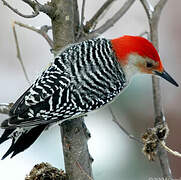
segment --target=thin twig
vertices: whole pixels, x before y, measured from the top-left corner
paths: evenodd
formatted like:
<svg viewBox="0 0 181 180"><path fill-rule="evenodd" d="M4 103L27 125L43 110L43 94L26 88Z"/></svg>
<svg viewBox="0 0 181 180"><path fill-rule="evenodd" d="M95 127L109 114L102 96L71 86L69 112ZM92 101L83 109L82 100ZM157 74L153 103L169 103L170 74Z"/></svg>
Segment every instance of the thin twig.
<svg viewBox="0 0 181 180"><path fill-rule="evenodd" d="M149 21L150 31L150 39L154 45L157 49L158 51L158 25L161 13L163 8L167 1L168 0L160 0L154 8L153 9L152 6L148 0L140 0L145 10ZM155 118L155 126L159 123L164 123L165 121L163 110L161 98L161 93L160 82L158 78L156 77L152 77L153 100L154 104ZM158 149L158 154L157 152L160 161L160 165L162 170L163 176L165 178L172 179L172 174L170 168L167 154L164 148L160 147Z"/></svg>
<svg viewBox="0 0 181 180"><path fill-rule="evenodd" d="M83 0L82 4L81 13L81 18L80 27L75 38L77 42L78 41L79 41L82 35L83 37L84 33L84 25L85 15L84 17L85 11L85 0Z"/></svg>
<svg viewBox="0 0 181 180"><path fill-rule="evenodd" d="M173 155L181 158L181 154L178 152L171 149L167 146L166 145L164 141L160 141L160 143L166 151Z"/></svg>
<svg viewBox="0 0 181 180"><path fill-rule="evenodd" d="M32 1L33 0L21 0L30 6L31 8L35 10L36 7L38 11L41 12L42 12L50 16L55 13L53 12L55 11L53 7L49 5L47 4L49 3L43 4L43 5L36 0Z"/></svg>
<svg viewBox="0 0 181 180"><path fill-rule="evenodd" d="M160 13L164 7L168 0L160 0L156 5L154 9L155 9L155 12L153 13L157 14L157 12L160 16L161 13Z"/></svg>
<svg viewBox="0 0 181 180"><path fill-rule="evenodd" d="M27 18L33 18L39 15L38 7L36 5L33 9L34 11L31 15L27 15L23 14L16 9L14 8L8 3L4 0L2 0L3 4L13 11L15 13L22 17Z"/></svg>
<svg viewBox="0 0 181 180"><path fill-rule="evenodd" d="M16 45L17 54L17 58L18 58L20 63L23 70L23 72L27 81L29 84L30 86L31 84L27 74L23 61L21 55L20 51L19 44L16 32L15 28L14 23L12 24L13 32L14 36Z"/></svg>
<svg viewBox="0 0 181 180"><path fill-rule="evenodd" d="M111 107L109 105L109 109L113 118L113 120L112 118L113 122L115 122L118 126L129 138L134 140L141 144L143 144L141 140L138 138L137 138L128 132L120 123L117 119L113 112Z"/></svg>
<svg viewBox="0 0 181 180"><path fill-rule="evenodd" d="M1 103L0 106L0 114L9 114L10 108L12 107L13 103Z"/></svg>
<svg viewBox="0 0 181 180"><path fill-rule="evenodd" d="M44 37L52 49L53 49L54 45L53 47L53 42L51 38L49 37L47 33L49 29L50 31L51 27L52 26L46 26L46 25L41 27L40 29L36 28L36 27L25 24L15 21L14 24L16 24L20 26L20 27L24 27L25 28L33 31L38 33Z"/></svg>
<svg viewBox="0 0 181 180"><path fill-rule="evenodd" d="M26 0L22 0L23 2L27 4L33 9L33 13L30 15L26 15L20 12L9 4L6 0L2 0L3 4L13 11L15 13L22 17L27 18L33 18L39 15L39 12L41 12L45 13L50 16L50 15L54 13L54 11L53 7L52 7L47 4L43 4L45 5L40 4L38 1Z"/></svg>
<svg viewBox="0 0 181 180"><path fill-rule="evenodd" d="M93 25L95 28L95 24L97 24L97 22L100 17L101 15L102 17L102 15L115 0L107 0L102 6L95 14L87 23L86 21L86 24L84 28L85 31L87 32L91 31L89 30L92 29Z"/></svg>
<svg viewBox="0 0 181 180"><path fill-rule="evenodd" d="M153 14L154 8L150 2L149 0L140 0L145 10L145 11L147 14L148 19L151 19Z"/></svg>
<svg viewBox="0 0 181 180"><path fill-rule="evenodd" d="M83 25L85 18L84 14L85 16L85 0L83 0L82 4L81 17L81 29L83 29Z"/></svg>
<svg viewBox="0 0 181 180"><path fill-rule="evenodd" d="M136 0L127 0L121 8L115 13L113 17L109 19L100 27L92 32L88 35L90 39L91 38L96 37L105 32L106 31L116 23L128 10L135 1Z"/></svg>

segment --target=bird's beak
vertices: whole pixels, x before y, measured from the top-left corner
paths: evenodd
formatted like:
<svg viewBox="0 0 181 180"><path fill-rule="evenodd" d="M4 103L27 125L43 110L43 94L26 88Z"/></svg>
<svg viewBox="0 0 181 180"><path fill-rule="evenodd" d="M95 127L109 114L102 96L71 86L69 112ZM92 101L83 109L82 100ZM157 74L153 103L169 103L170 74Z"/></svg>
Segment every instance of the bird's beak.
<svg viewBox="0 0 181 180"><path fill-rule="evenodd" d="M156 75L157 75L163 78L171 83L177 87L179 86L175 80L164 70L163 71L163 72L154 71Z"/></svg>
<svg viewBox="0 0 181 180"><path fill-rule="evenodd" d="M175 80L164 70L163 71L163 72L154 71L156 75L157 75L165 79L169 82L178 87L179 86Z"/></svg>

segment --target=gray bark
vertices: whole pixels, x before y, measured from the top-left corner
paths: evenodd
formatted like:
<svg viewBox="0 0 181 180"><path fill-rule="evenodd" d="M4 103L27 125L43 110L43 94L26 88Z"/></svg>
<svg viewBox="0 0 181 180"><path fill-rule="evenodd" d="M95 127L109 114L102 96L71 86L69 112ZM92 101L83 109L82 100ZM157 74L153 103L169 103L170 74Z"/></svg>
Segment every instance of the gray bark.
<svg viewBox="0 0 181 180"><path fill-rule="evenodd" d="M150 30L150 39L157 50L159 50L158 28L159 20L160 20L160 16L165 4L166 4L167 0L161 0L157 3L155 7L152 7L152 6L149 0L141 0L141 2L143 5L147 14ZM164 123L165 121L162 104L161 94L161 90L159 78L158 78L154 76L152 78L153 99L155 118L155 126L159 123ZM172 179L172 175L171 171L167 154L166 150L162 147L158 147L158 159L159 157L160 164L162 171L163 177L166 179Z"/></svg>
<svg viewBox="0 0 181 180"><path fill-rule="evenodd" d="M61 128L62 141L64 157L65 167L66 172L68 175L70 180L83 180L92 179L92 170L91 165L92 161L89 154L87 143L88 137L90 136L84 123L84 118L80 118L71 120L72 121L67 121L61 124L60 128ZM50 16L52 21L52 27L54 46L54 52L56 53L67 45L75 42L76 37L75 37L78 31L79 23L79 17L77 5L77 0L51 0L51 4L54 8L54 13Z"/></svg>

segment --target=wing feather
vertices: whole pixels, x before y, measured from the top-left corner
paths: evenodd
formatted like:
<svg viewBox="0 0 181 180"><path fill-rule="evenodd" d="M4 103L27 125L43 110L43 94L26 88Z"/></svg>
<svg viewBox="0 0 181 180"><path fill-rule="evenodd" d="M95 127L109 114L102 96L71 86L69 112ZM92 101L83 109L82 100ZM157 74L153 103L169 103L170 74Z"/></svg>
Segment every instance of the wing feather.
<svg viewBox="0 0 181 180"><path fill-rule="evenodd" d="M46 103L48 108L49 104L49 100L58 89L60 94L70 85L71 78L70 80L70 75L68 72L68 66L67 68L63 65L59 65L63 63L62 61L61 63L61 58L59 57L60 58L56 58L54 64L53 64L45 71L42 74L30 88L18 99L12 107L9 114L12 117L18 117L16 118L10 118L9 123L10 126L32 126L34 125L43 124L43 118L34 116L38 112L32 112L32 107L37 107L41 106L43 104L45 107ZM34 108L34 111L37 111L36 108ZM32 118L31 116L32 113Z"/></svg>

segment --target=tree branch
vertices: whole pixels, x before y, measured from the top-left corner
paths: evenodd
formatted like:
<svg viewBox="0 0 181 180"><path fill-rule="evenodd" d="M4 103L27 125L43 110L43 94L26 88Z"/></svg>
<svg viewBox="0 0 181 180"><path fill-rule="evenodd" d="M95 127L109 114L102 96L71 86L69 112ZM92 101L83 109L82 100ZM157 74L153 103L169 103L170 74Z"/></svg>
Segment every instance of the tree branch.
<svg viewBox="0 0 181 180"><path fill-rule="evenodd" d="M16 9L14 8L8 3L4 0L2 0L3 4L13 11L15 13L22 17L27 18L33 18L39 15L38 7L36 6L34 6L33 10L35 11L30 15L25 15L20 12Z"/></svg>
<svg viewBox="0 0 181 180"><path fill-rule="evenodd" d="M33 13L31 15L27 15L23 14L9 4L7 1L3 0L2 0L3 4L13 11L15 13L22 17L27 18L33 18L39 15L39 12L43 12L49 15L50 14L52 13L53 9L54 8L52 8L47 4L43 5L37 2L38 1L25 0L21 0L30 6L33 10Z"/></svg>
<svg viewBox="0 0 181 180"><path fill-rule="evenodd" d="M87 142L90 137L90 133L88 132L87 128L84 123L84 119L82 118L78 118L70 121L66 121L61 124L61 128L62 140L64 156L65 166L66 172L69 176L71 180L75 180L80 179L78 180L92 179L92 170L91 166L92 162L92 159L88 151L88 147Z"/></svg>
<svg viewBox="0 0 181 180"><path fill-rule="evenodd" d="M84 25L85 15L84 17L85 9L85 0L83 0L82 4L81 13L81 19L80 26L78 32L75 37L75 41L77 41L81 38L80 37L84 35Z"/></svg>
<svg viewBox="0 0 181 180"><path fill-rule="evenodd" d="M86 180L92 178L92 170L91 166L92 160L89 153L88 148L87 142L90 135L88 132L87 128L84 123L84 117L79 118L70 120L71 121L66 121L61 124L61 133L64 158L66 172L71 180ZM63 48L69 44L75 42L75 38L77 31L76 27L80 27L78 16L79 14L78 12L76 0L52 0L50 4L55 8L54 16L51 16L54 47L55 53L60 51Z"/></svg>
<svg viewBox="0 0 181 180"><path fill-rule="evenodd" d="M181 154L178 152L173 150L166 145L164 141L168 136L169 130L166 122L164 123L160 123L158 124L153 128L146 129L146 132L141 136L142 141L138 138L129 133L120 123L119 121L113 112L113 111L110 105L109 108L111 114L113 118L113 121L129 138L134 140L140 144L143 145L143 153L147 156L149 160L154 160L155 158L156 153L157 149L161 146L168 152L173 155L178 157L181 158Z"/></svg>
<svg viewBox="0 0 181 180"><path fill-rule="evenodd" d="M111 114L113 118L114 119L112 119L115 124L118 125L118 126L129 138L134 140L141 144L143 144L141 140L138 138L129 133L120 123L119 120L118 120L113 112L111 107L109 105L109 109Z"/></svg>
<svg viewBox="0 0 181 180"><path fill-rule="evenodd" d="M127 0L121 8L116 12L114 16L106 21L102 26L88 34L88 38L93 38L98 36L106 31L116 23L128 10L135 1L136 0Z"/></svg>
<svg viewBox="0 0 181 180"><path fill-rule="evenodd" d="M148 19L151 19L152 18L152 14L154 10L154 8L150 2L149 0L140 0L145 10L145 11L147 14Z"/></svg>
<svg viewBox="0 0 181 180"><path fill-rule="evenodd" d="M161 15L160 11L161 12L167 2L167 0L160 0L156 5L154 9L155 9L154 12L155 16L157 13L159 17Z"/></svg>
<svg viewBox="0 0 181 180"><path fill-rule="evenodd" d="M87 21L85 26L84 27L85 32L89 32L92 28L97 22L99 18L108 8L115 0L107 0L102 6L95 14L89 21Z"/></svg>
<svg viewBox="0 0 181 180"><path fill-rule="evenodd" d="M52 21L52 29L54 46L54 50L55 52L59 52L59 50L65 46L71 43L75 42L75 36L74 38L75 33L74 24L74 16L72 2L74 0L70 0L70 2L63 0L52 0L51 3L52 6L55 10L54 15L50 17Z"/></svg>
<svg viewBox="0 0 181 180"><path fill-rule="evenodd" d="M32 26L25 24L15 21L14 20L14 24L20 25L19 26L33 31L38 33L45 38L45 39L53 50L54 45L53 47L53 42L51 38L48 36L47 32L51 29L53 28L50 26L45 25L43 26L39 29L33 26Z"/></svg>
<svg viewBox="0 0 181 180"><path fill-rule="evenodd" d="M146 13L148 17L150 29L150 38L153 44L158 51L158 43L159 45L158 38L158 25L161 13L163 8L167 1L168 0L160 0L155 7L153 12L150 4L151 3L147 0L140 0L140 1L145 9ZM154 107L155 115L155 126L159 123L163 123L165 122L165 118L163 114L161 96L161 91L159 79L157 77L153 76L152 78L153 96ZM167 153L163 147L159 146L158 151L158 155L160 162L161 167L162 169L162 173L164 178L172 179L172 176L169 164ZM151 15L150 13L151 11Z"/></svg>
<svg viewBox="0 0 181 180"><path fill-rule="evenodd" d="M80 24L79 13L74 13L74 28L73 26L74 30L75 37L76 37L80 36L78 35L80 31L79 27L80 29ZM73 3L73 11L75 12L79 12L77 0L74 0Z"/></svg>
<svg viewBox="0 0 181 180"><path fill-rule="evenodd" d="M85 0L83 0L82 4L81 15L81 29L83 29L83 25L85 18L84 14L85 16Z"/></svg>
<svg viewBox="0 0 181 180"><path fill-rule="evenodd" d="M173 155L178 157L181 158L181 153L177 151L171 149L167 146L166 145L164 141L161 141L160 143L166 151Z"/></svg>
<svg viewBox="0 0 181 180"><path fill-rule="evenodd" d="M20 63L23 70L23 72L27 81L29 84L30 85L31 85L30 81L28 77L27 72L24 65L21 55L19 45L17 36L14 24L13 22L12 29L13 27L13 32L15 40L17 53L17 58L18 58Z"/></svg>
<svg viewBox="0 0 181 180"><path fill-rule="evenodd" d="M38 11L41 12L42 12L50 16L50 15L54 13L54 8L49 5L49 3L43 4L44 5L40 4L37 0L31 1L33 0L21 0L26 3L30 6L32 7L32 9L36 8L37 6Z"/></svg>

